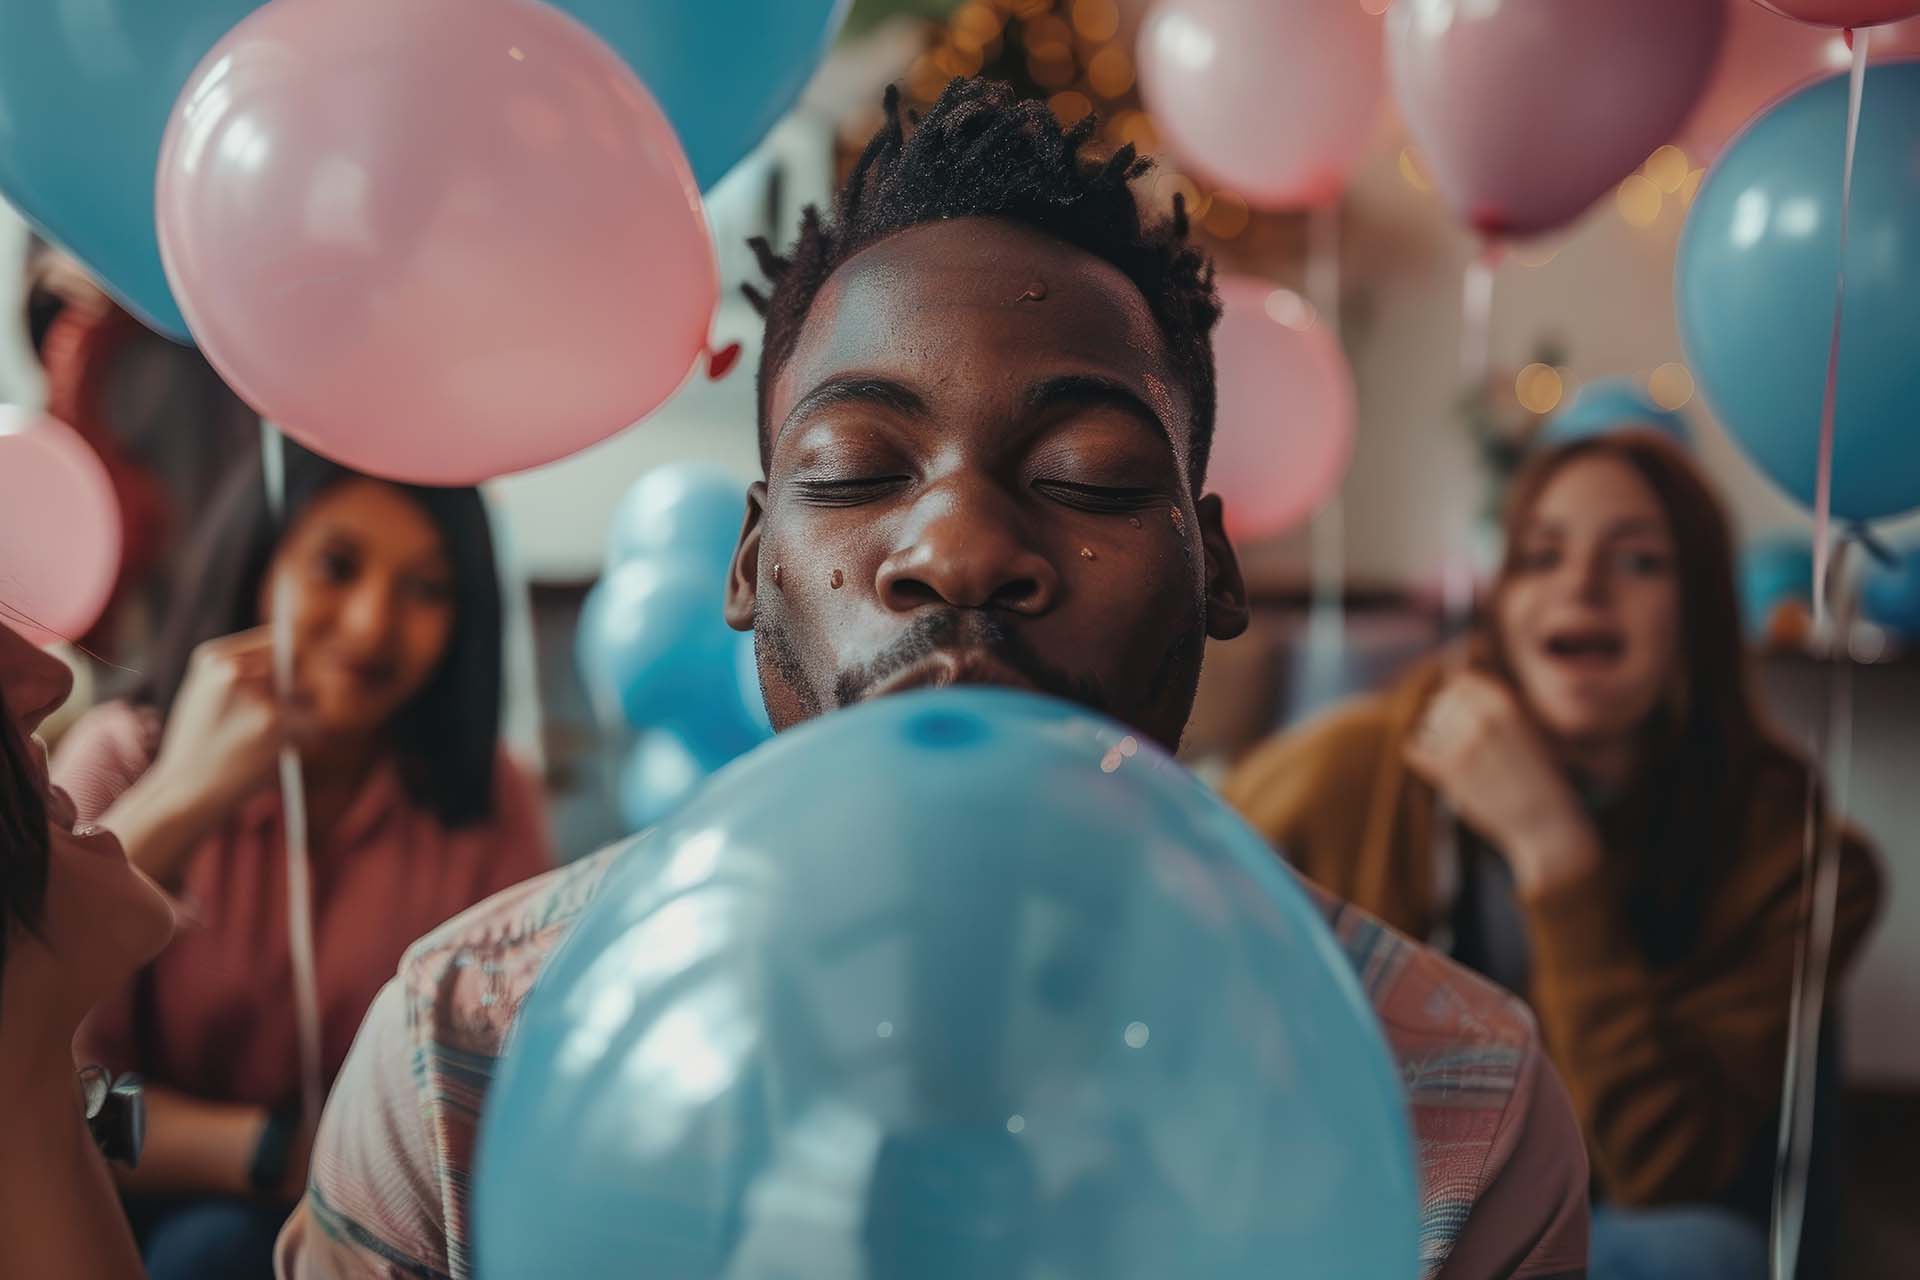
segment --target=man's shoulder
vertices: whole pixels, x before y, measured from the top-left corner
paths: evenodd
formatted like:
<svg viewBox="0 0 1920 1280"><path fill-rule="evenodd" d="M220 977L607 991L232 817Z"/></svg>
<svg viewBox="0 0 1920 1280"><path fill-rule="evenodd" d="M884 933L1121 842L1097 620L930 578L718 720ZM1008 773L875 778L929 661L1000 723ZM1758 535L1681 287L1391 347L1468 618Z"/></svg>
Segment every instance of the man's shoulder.
<svg viewBox="0 0 1920 1280"><path fill-rule="evenodd" d="M564 941L605 882L608 873L642 839L637 836L504 890L457 915L414 943L400 961L398 979L413 1010L416 1026L440 1046L496 1056L520 1004L556 948Z"/></svg>
<svg viewBox="0 0 1920 1280"><path fill-rule="evenodd" d="M1529 1232L1553 1220L1564 1199L1584 1195L1586 1160L1564 1093L1552 1079L1532 1013L1521 1000L1427 946L1309 885L1379 1020L1406 1091L1421 1168L1423 1260L1427 1275L1436 1275L1473 1224L1475 1234L1526 1240ZM1473 1213L1512 1167L1530 1169L1540 1184L1522 1197L1517 1215L1503 1199L1501 1214L1514 1220L1497 1224Z"/></svg>

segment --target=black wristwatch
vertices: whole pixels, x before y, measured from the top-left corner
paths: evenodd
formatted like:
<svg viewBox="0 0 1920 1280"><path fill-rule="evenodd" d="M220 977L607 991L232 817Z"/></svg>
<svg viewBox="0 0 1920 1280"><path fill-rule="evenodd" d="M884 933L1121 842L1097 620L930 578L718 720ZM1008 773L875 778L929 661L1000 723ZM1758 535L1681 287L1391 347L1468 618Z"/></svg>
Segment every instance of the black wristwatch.
<svg viewBox="0 0 1920 1280"><path fill-rule="evenodd" d="M137 1166L143 1148L146 1125L145 1102L141 1077L130 1073L116 1078L103 1068L89 1065L79 1070L79 1079L84 1099L86 1124L95 1143L106 1158L132 1168Z"/></svg>
<svg viewBox="0 0 1920 1280"><path fill-rule="evenodd" d="M294 1141L299 1129L300 1117L298 1110L276 1110L270 1114L257 1142L249 1168L249 1185L258 1193L276 1193L285 1181Z"/></svg>

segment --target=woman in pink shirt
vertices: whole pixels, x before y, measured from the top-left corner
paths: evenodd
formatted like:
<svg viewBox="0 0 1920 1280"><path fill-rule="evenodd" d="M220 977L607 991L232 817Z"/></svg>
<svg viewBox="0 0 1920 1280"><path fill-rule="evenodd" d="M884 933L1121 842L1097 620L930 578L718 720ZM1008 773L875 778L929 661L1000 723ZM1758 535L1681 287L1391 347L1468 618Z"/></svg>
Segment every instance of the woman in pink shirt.
<svg viewBox="0 0 1920 1280"><path fill-rule="evenodd" d="M268 511L259 463L240 467L210 514L148 676L125 700L96 707L67 734L53 774L73 796L81 817L115 831L135 864L175 898L182 927L169 948L86 1021L79 1042L82 1059L147 1078L150 1133L141 1167L121 1181L150 1272L159 1280L265 1275L277 1226L304 1185L310 1137L299 1121L300 1073L287 919L285 826L275 761L284 742L301 748L309 822L323 1073L330 1084L371 1001L411 941L462 909L551 865L539 793L500 750L501 603L485 511L474 489L425 489L374 480L288 446L284 532ZM270 622L291 622L296 657L293 697L274 697Z"/></svg>

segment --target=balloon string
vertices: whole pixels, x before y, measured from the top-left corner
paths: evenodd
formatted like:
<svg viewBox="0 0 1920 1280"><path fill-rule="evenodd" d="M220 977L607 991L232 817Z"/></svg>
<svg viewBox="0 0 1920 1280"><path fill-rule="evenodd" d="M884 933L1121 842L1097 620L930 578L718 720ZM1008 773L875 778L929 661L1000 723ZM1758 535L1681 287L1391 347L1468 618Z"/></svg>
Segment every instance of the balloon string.
<svg viewBox="0 0 1920 1280"><path fill-rule="evenodd" d="M1317 667L1322 661L1331 664L1344 646L1345 527L1342 497L1336 491L1315 515L1310 528L1311 552L1311 596L1307 639L1310 661L1316 665L1315 676L1323 674ZM1306 281L1309 299L1337 344L1341 339L1341 233L1339 205L1335 204L1313 210L1309 215Z"/></svg>
<svg viewBox="0 0 1920 1280"><path fill-rule="evenodd" d="M1851 660L1835 646L1827 655L1837 666L1829 672L1826 720L1814 728L1804 829L1803 874L1800 915L1806 921L1795 959L1775 1182L1771 1273L1776 1280L1793 1280L1797 1269L1809 1184L1820 1040L1836 915L1843 822L1848 807L1853 737L1853 673ZM1836 611L1842 632L1850 630L1857 610L1857 593L1847 594ZM1832 778L1835 794L1829 811L1822 816L1816 797L1823 772ZM1849 539L1835 551L1836 572L1850 546Z"/></svg>
<svg viewBox="0 0 1920 1280"><path fill-rule="evenodd" d="M297 747L287 742L279 752L279 778L283 803L287 868L287 910L299 1057L303 1116L309 1131L318 1124L322 1103L320 1023L312 913L308 825L301 761ZM293 606L285 594L290 583L277 589L270 620L276 696L284 703L292 700L294 679ZM272 424L261 421L263 473L269 509L276 524L284 526L286 514L284 437Z"/></svg>
<svg viewBox="0 0 1920 1280"><path fill-rule="evenodd" d="M1477 399L1484 391L1491 365L1490 330L1494 291L1494 274L1499 258L1498 250L1490 244L1470 260L1464 272L1460 357L1463 395Z"/></svg>
<svg viewBox="0 0 1920 1280"><path fill-rule="evenodd" d="M1832 319L1822 407L1815 506L1814 595L1816 631L1823 633L1829 621L1827 580L1831 555L1831 498L1837 390L1854 169L1871 30L1863 29L1852 33L1852 53L1838 232L1838 259Z"/></svg>
<svg viewBox="0 0 1920 1280"><path fill-rule="evenodd" d="M1499 246L1489 241L1473 257L1464 270L1460 335L1460 405L1464 413L1475 413L1486 391L1491 369L1491 321L1494 298L1495 272L1501 253ZM1449 633L1462 628L1472 614L1476 584L1476 560L1471 526L1458 533L1447 559L1442 584L1442 612Z"/></svg>
<svg viewBox="0 0 1920 1280"><path fill-rule="evenodd" d="M1794 1280L1804 1228L1819 1063L1818 1054L1838 894L1840 835L1846 806L1852 747L1852 671L1843 646L1852 626L1855 602L1848 596L1836 619L1830 605L1830 579L1847 546L1833 547L1831 502L1837 393L1852 185L1871 32L1852 32L1852 61L1844 152L1835 293L1820 425L1815 498L1814 563L1815 634L1836 669L1829 669L1827 719L1816 728L1811 746L1804 828L1801 914L1806 923L1796 951L1776 1165L1770 1265L1774 1280ZM1829 763L1836 791L1834 807L1824 823L1819 810L1819 785Z"/></svg>

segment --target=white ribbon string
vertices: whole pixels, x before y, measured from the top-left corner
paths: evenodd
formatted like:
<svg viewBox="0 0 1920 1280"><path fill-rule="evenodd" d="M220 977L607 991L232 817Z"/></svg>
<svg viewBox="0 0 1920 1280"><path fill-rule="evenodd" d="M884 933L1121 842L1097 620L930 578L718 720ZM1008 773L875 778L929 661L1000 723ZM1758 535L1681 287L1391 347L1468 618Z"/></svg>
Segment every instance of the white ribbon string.
<svg viewBox="0 0 1920 1280"><path fill-rule="evenodd" d="M288 928L300 1064L303 1116L309 1132L317 1124L324 1099L321 1069L320 1021L313 930L308 824L301 762L297 747L288 742L279 753L279 777L283 803L287 876ZM293 608L286 583L277 587L271 610L271 627L275 692L282 703L291 702L294 692ZM277 525L284 527L286 516L284 436L272 424L261 421L263 474L270 512Z"/></svg>
<svg viewBox="0 0 1920 1280"><path fill-rule="evenodd" d="M1316 697L1321 682L1333 677L1344 642L1345 533L1343 503L1337 490L1315 515L1310 526L1312 590L1307 639ZM1341 234L1339 205L1315 209L1309 214L1306 283L1309 300L1336 343L1341 342Z"/></svg>
<svg viewBox="0 0 1920 1280"><path fill-rule="evenodd" d="M1491 322L1499 248L1493 244L1483 245L1468 262L1463 277L1460 341L1460 406L1469 414L1486 391L1491 369ZM1472 615L1477 571L1473 526L1469 520L1455 536L1453 548L1447 558L1442 581L1442 608L1449 632L1458 631Z"/></svg>
<svg viewBox="0 0 1920 1280"><path fill-rule="evenodd" d="M1851 660L1846 648L1858 602L1850 593L1836 612L1831 606L1831 580L1844 560L1845 544L1835 551L1831 509L1836 405L1852 186L1871 32L1854 31L1844 152L1835 293L1820 425L1814 517L1814 633L1829 663L1827 716L1812 736L1804 832L1801 916L1805 923L1796 952L1776 1160L1770 1267L1774 1280L1795 1280L1804 1232L1819 1065L1819 1048L1837 905L1841 839L1851 768L1853 698ZM1835 793L1830 811L1822 816L1817 798L1824 773L1831 777Z"/></svg>
<svg viewBox="0 0 1920 1280"><path fill-rule="evenodd" d="M1829 620L1827 580L1831 551L1830 527L1833 451L1838 370L1846 278L1846 263L1856 151L1871 30L1862 29L1852 33L1852 62L1844 150L1841 205L1837 232L1838 260L1827 368L1824 386L1816 487L1814 563L1814 600L1816 629L1822 633Z"/></svg>

